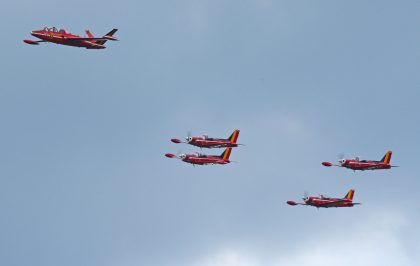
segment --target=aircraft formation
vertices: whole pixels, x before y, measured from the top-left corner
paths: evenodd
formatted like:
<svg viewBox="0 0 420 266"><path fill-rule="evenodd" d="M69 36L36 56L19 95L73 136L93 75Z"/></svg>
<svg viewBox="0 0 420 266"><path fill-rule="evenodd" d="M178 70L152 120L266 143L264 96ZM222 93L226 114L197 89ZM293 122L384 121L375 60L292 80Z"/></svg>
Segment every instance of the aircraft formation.
<svg viewBox="0 0 420 266"><path fill-rule="evenodd" d="M341 158L338 165L334 164L330 162L322 162L323 166L329 167L333 166L346 168L350 169L354 171L358 170L362 171L369 170L381 170L390 169L393 167L398 167L390 164L392 153L392 151L387 151L383 158L379 161L373 160L360 160L359 156L353 159L349 159ZM344 198L332 198L321 195L319 197L313 196L307 196L305 195L302 199L304 203L298 203L290 200L286 203L292 206L300 205L307 206L311 206L319 208L342 207L354 207L352 206L362 204L353 202L353 197L355 193L355 189L350 189Z"/></svg>
<svg viewBox="0 0 420 266"><path fill-rule="evenodd" d="M165 154L166 157L179 159L187 163L195 165L218 164L226 164L230 163L229 159L232 149L242 145L237 143L240 130L235 130L229 138L211 138L206 135L200 136L187 136L184 141L177 138L172 138L171 141L177 144L182 143L191 145L202 148L226 148L220 156L214 155L204 155L200 153L174 155L170 153ZM300 205L305 206L310 206L318 208L330 208L351 207L362 204L353 202L353 198L355 193L355 189L350 189L346 195L342 198L333 198L322 195L316 196L311 196L305 195L302 199L304 203L299 203L292 200L285 202L289 205L294 206ZM338 165L328 162L322 162L322 165L329 167L334 166L347 168L355 171L390 169L393 167L398 167L390 164L392 153L392 151L387 151L384 157L380 161L370 160L360 160L359 156L354 159L347 159L341 158Z"/></svg>
<svg viewBox="0 0 420 266"><path fill-rule="evenodd" d="M225 165L231 163L230 158L232 149L244 145L237 143L240 131L237 129L227 138L212 138L206 135L198 136L187 136L184 141L177 138L172 138L171 142L178 144L188 144L196 147L209 149L218 148L226 149L219 155L206 155L199 152L188 154L182 154L176 155L168 152L164 155L169 158L174 158L193 165ZM41 43L52 43L69 46L78 47L89 49L106 49L105 43L108 41L119 41L114 35L118 29L113 29L109 32L101 37L95 37L89 30L85 30L87 37L84 37L73 34L63 29L58 29L54 27L45 27L40 30L33 30L30 34L40 40L33 40L25 39L24 42L31 45L38 45ZM390 169L394 167L399 167L390 164L392 151L388 151L380 161L370 160L362 160L358 157L351 159L342 158L337 162L340 164L334 164L330 162L321 162L324 167L340 167L350 169L354 171L379 170ZM355 193L355 189L350 189L346 195L342 198L332 198L321 195L317 196L310 196L306 195L302 198L303 202L299 203L292 200L286 202L288 205L295 206L299 205L304 206L312 206L317 208L346 207L351 207L361 204L353 202L353 198Z"/></svg>
<svg viewBox="0 0 420 266"><path fill-rule="evenodd" d="M220 155L205 155L200 153L186 154L180 154L179 156L169 153L165 154L166 157L179 159L187 163L194 165L220 164L222 165L227 164L231 162L229 159L231 154L232 148L238 147L237 140L239 136L240 130L235 130L227 139L219 138L211 138L206 135L200 137L196 137L188 136L185 142L175 138L170 140L174 143L183 143L191 145L202 148L225 148L224 152Z"/></svg>

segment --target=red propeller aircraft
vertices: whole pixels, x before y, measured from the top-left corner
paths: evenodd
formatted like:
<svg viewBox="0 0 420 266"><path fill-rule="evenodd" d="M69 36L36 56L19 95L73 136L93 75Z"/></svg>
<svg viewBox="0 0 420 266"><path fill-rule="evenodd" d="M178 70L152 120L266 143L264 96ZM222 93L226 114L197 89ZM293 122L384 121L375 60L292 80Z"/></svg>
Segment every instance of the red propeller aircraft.
<svg viewBox="0 0 420 266"><path fill-rule="evenodd" d="M87 49L105 49L106 47L104 44L108 41L117 41L118 39L113 36L118 29L114 29L102 37L95 37L89 30L85 30L88 37L83 37L76 35L70 33L63 29L58 30L54 27L50 28L46 27L41 30L34 30L30 33L35 37L42 39L37 41L31 40L24 40L25 43L33 45L39 45L39 43L48 42L64 45L80 47L84 47Z"/></svg>
<svg viewBox="0 0 420 266"><path fill-rule="evenodd" d="M304 203L297 203L294 201L287 201L287 205L288 204L292 206L300 205L309 206L313 206L319 208L341 207L352 207L355 205L362 204L360 203L355 203L353 202L353 198L355 191L351 188L344 198L340 199L341 198L331 198L320 195L319 197L311 196L305 196L303 199Z"/></svg>
<svg viewBox="0 0 420 266"><path fill-rule="evenodd" d="M381 160L382 161L365 160L361 160L357 157L354 159L344 159L344 158L339 160L340 165L336 165L329 162L323 162L322 165L329 167L333 166L342 167L348 168L354 170L374 170L389 169L393 167L399 167L390 165L391 155L392 157L392 151L388 151L385 155Z"/></svg>
<svg viewBox="0 0 420 266"><path fill-rule="evenodd" d="M186 137L186 141L184 142L180 140L175 138L171 139L172 142L177 143L184 143L188 144L202 148L219 148L238 147L239 144L236 143L240 132L240 130L235 130L231 135L230 137L226 139L216 138L211 138L206 135L204 135L200 137L192 137L190 136Z"/></svg>
<svg viewBox="0 0 420 266"><path fill-rule="evenodd" d="M229 158L231 153L232 148L226 148L224 152L219 156L215 155L204 155L199 153L191 154L181 154L177 156L173 154L165 154L166 157L179 159L187 163L190 163L194 165L218 164L222 164L222 165L230 163L230 162Z"/></svg>

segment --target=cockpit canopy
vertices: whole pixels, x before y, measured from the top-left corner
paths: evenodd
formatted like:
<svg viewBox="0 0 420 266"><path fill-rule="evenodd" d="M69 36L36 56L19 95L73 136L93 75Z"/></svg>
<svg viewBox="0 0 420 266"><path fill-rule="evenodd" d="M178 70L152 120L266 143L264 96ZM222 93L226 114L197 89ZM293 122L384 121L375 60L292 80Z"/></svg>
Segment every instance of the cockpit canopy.
<svg viewBox="0 0 420 266"><path fill-rule="evenodd" d="M61 29L59 30L55 27L49 27L51 28L47 27L43 27L45 28L43 30L47 32L62 33L66 33L66 30L65 29Z"/></svg>

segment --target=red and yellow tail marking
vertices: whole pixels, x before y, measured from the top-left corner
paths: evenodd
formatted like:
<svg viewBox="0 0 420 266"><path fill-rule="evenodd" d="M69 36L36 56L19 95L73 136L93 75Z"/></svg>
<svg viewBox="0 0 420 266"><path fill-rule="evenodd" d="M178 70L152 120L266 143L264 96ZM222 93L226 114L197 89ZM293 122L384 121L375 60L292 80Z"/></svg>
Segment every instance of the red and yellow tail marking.
<svg viewBox="0 0 420 266"><path fill-rule="evenodd" d="M240 132L240 130L235 130L229 138L229 139L232 143L236 143Z"/></svg>
<svg viewBox="0 0 420 266"><path fill-rule="evenodd" d="M392 155L392 151L388 151L385 156L384 159L384 163L386 164L390 164L391 157Z"/></svg>
<svg viewBox="0 0 420 266"><path fill-rule="evenodd" d="M221 156L223 160L229 160L229 159L231 152L232 148L226 148L224 152L223 152Z"/></svg>
<svg viewBox="0 0 420 266"><path fill-rule="evenodd" d="M354 194L355 193L354 189L350 189L347 194L346 193L345 199L352 200L353 200Z"/></svg>

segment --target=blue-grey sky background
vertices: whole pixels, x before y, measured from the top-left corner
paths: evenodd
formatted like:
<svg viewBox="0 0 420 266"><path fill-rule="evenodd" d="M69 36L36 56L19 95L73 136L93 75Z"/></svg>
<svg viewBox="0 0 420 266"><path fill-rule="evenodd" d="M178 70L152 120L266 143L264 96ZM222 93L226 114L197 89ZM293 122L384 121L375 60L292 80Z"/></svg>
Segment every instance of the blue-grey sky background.
<svg viewBox="0 0 420 266"><path fill-rule="evenodd" d="M420 125L419 91L420 43L420 1L209 1L32 1L20 0L0 2L1 46L0 135L0 265L17 266L135 266L140 265L173 266L242 266L323 265L414 266L420 263L419 197ZM224 166L194 167L162 156L167 152L195 152L196 148L171 143L169 138L185 136L189 132L227 138L235 128L241 129L239 142L247 145L233 150L231 159L239 162ZM117 27L119 42L107 42L108 49L98 51L50 44L30 47L21 40L31 38L29 31L47 26L62 27L79 35L89 28L97 36ZM392 163L401 166L388 171L362 172L324 168L320 162L337 160L338 153L370 159L381 159L387 149L393 151ZM321 209L286 206L286 200L299 200L305 192L343 197L349 188L356 189L355 200L364 204L353 209ZM221 150L203 151L218 154Z"/></svg>

